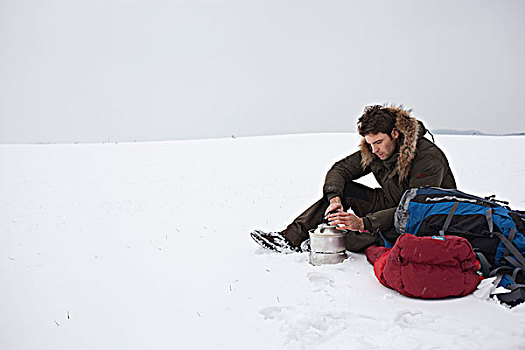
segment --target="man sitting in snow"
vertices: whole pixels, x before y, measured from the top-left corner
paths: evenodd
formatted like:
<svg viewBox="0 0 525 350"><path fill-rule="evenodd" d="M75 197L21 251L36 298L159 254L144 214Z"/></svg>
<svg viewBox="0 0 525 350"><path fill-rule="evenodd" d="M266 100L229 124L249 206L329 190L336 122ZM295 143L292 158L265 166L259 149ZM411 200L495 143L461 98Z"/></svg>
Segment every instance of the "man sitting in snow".
<svg viewBox="0 0 525 350"><path fill-rule="evenodd" d="M410 116L410 112L399 107L367 106L358 121L358 131L362 138L360 150L334 164L327 174L323 189L323 197L299 216L282 232L264 232L258 229L251 233L252 238L261 246L278 252L299 252L308 250L307 240L309 236L308 231L316 227L325 219L342 230L349 230L346 245L349 251L361 251L367 247L380 241L380 233L389 240L395 240L396 236L393 231L395 210L404 192L409 188L424 186L435 186L445 188L456 188L455 180L445 155L435 144L423 137L427 131L422 122ZM382 188L370 188L353 181L371 172ZM346 212L348 208L356 214Z"/></svg>

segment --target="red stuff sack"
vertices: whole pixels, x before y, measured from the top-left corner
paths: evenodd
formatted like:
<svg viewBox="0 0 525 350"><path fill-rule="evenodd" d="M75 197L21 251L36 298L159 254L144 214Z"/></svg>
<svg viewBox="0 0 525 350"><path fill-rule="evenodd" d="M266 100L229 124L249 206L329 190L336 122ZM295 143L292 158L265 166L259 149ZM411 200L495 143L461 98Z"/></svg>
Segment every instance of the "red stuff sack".
<svg viewBox="0 0 525 350"><path fill-rule="evenodd" d="M417 237L411 234L403 234L398 239L393 248L378 259L374 264L374 271L380 282L404 295L411 297L428 299L465 296L473 292L481 280L477 273L478 265L475 254L469 242L462 237L450 236Z"/></svg>

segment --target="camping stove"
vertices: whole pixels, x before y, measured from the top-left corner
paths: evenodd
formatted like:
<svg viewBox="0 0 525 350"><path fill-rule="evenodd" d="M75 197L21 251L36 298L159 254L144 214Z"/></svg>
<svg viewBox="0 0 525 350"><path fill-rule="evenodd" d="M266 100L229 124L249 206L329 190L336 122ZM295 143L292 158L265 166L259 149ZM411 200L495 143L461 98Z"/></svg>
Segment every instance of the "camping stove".
<svg viewBox="0 0 525 350"><path fill-rule="evenodd" d="M346 238L347 232L345 231L337 230L335 226L332 226L322 223L314 230L309 230L310 242L310 249L309 260L310 264L317 266L327 264L335 264L343 262L347 258L346 247Z"/></svg>

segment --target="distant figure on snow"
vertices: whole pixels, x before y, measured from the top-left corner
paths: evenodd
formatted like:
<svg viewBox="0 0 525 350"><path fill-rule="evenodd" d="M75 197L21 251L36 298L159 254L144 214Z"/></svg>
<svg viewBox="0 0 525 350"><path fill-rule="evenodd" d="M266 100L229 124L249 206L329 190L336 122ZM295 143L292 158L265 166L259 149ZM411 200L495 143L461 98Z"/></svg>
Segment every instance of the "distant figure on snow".
<svg viewBox="0 0 525 350"><path fill-rule="evenodd" d="M358 131L362 138L360 150L337 162L327 173L323 189L323 197L295 219L286 229L280 232L264 232L258 229L251 233L252 238L262 247L279 252L301 252L309 249L306 243L309 236L308 231L317 227L325 219L342 230L348 230L346 246L349 251L361 251L370 245L379 243L382 236L393 243L398 238L394 230L394 213L403 194L407 189L422 186L432 186L455 189L456 183L445 155L434 143L423 137L427 132L422 122L411 116L410 111L399 107L374 105L366 107L363 114L358 121ZM371 173L382 188L371 188L353 181ZM347 212L348 208L354 212Z"/></svg>

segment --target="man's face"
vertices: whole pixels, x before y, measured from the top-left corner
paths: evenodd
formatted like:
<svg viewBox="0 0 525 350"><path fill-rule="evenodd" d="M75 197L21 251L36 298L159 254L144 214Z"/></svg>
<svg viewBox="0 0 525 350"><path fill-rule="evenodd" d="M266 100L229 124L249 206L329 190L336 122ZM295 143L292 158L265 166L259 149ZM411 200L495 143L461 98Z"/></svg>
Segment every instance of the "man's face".
<svg viewBox="0 0 525 350"><path fill-rule="evenodd" d="M397 141L399 134L395 128L392 132L391 137L387 134L380 132L376 134L369 134L365 135L365 141L370 145L372 149L372 153L378 156L381 160L385 160L389 158L394 152L396 148Z"/></svg>

